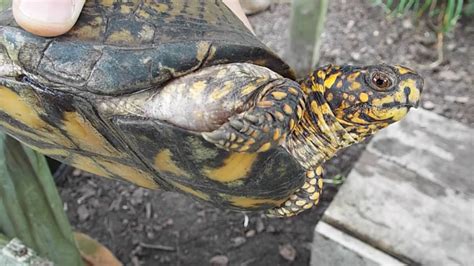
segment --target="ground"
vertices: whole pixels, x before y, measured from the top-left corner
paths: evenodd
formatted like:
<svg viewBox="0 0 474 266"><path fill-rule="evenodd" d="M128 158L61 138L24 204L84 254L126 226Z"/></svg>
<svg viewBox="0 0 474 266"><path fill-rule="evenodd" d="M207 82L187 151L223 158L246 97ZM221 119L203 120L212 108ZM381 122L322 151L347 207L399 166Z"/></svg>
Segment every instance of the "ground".
<svg viewBox="0 0 474 266"><path fill-rule="evenodd" d="M310 248L314 227L337 191L337 186L328 184L319 207L291 219L268 219L259 214L250 214L248 226L244 227L244 214L217 209L179 194L159 191L148 191L131 185L93 176L83 172L70 170L71 174L61 185L59 189L72 224L76 230L89 234L110 248L119 259L128 265L178 265L207 264L211 261L219 265L227 259L231 265L303 265L309 264ZM387 19L381 8L371 6L366 0L331 0L321 51L321 64L334 63L368 64L383 61L389 63L400 63L420 70L425 79L425 86L422 107L462 122L472 127L474 123L473 81L474 77L474 53L468 49L474 42L474 24L467 20L461 21L454 31L446 36L443 64L433 69L424 67L436 59L436 36L425 24L412 22L404 17ZM284 58L289 56L287 45L289 8L287 4L271 5L269 10L249 18L258 37ZM359 156L364 145L359 145L348 149L326 164L327 177L345 176Z"/></svg>

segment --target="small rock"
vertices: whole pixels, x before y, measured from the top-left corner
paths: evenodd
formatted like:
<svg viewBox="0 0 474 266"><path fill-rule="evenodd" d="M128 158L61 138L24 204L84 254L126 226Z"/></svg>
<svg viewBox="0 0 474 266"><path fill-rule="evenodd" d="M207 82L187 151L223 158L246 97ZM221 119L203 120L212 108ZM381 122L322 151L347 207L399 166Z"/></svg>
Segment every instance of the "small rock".
<svg viewBox="0 0 474 266"><path fill-rule="evenodd" d="M373 36L375 37L379 36L380 32L376 30L373 32Z"/></svg>
<svg viewBox="0 0 474 266"><path fill-rule="evenodd" d="M469 101L469 97L467 96L459 96L445 95L444 98L446 101L458 103L463 103L463 104L468 102Z"/></svg>
<svg viewBox="0 0 474 266"><path fill-rule="evenodd" d="M138 188L132 193L130 201L132 205L137 205L142 203L143 202L144 190L145 189L139 188Z"/></svg>
<svg viewBox="0 0 474 266"><path fill-rule="evenodd" d="M275 227L273 225L269 225L266 229L267 232L272 233L276 231Z"/></svg>
<svg viewBox="0 0 474 266"><path fill-rule="evenodd" d="M346 25L346 29L349 30L355 25L355 21L353 20L349 20L347 24Z"/></svg>
<svg viewBox="0 0 474 266"><path fill-rule="evenodd" d="M409 29L413 28L413 24L411 20L410 19L407 19L403 20L402 24L403 28L408 29Z"/></svg>
<svg viewBox="0 0 474 266"><path fill-rule="evenodd" d="M246 238L242 237L234 237L236 238L232 238L231 241L232 242L234 247L238 247L242 245L246 242Z"/></svg>
<svg viewBox="0 0 474 266"><path fill-rule="evenodd" d="M227 256L223 255L219 255L212 257L209 262L213 266L227 266L229 262L229 260Z"/></svg>
<svg viewBox="0 0 474 266"><path fill-rule="evenodd" d="M149 239L153 239L155 236L153 232L147 232L147 238Z"/></svg>
<svg viewBox="0 0 474 266"><path fill-rule="evenodd" d="M389 46L390 45L394 43L394 40L391 38L386 38L386 42Z"/></svg>
<svg viewBox="0 0 474 266"><path fill-rule="evenodd" d="M248 238L252 237L256 235L256 231L254 230L250 230L246 232L245 236Z"/></svg>
<svg viewBox="0 0 474 266"><path fill-rule="evenodd" d="M453 71L449 70L444 70L439 73L439 75L442 79L450 81L457 81L461 80L461 76L457 73Z"/></svg>
<svg viewBox="0 0 474 266"><path fill-rule="evenodd" d="M71 174L76 177L81 175L82 173L82 171L78 169L74 169L73 173Z"/></svg>
<svg viewBox="0 0 474 266"><path fill-rule="evenodd" d="M279 248L279 254L285 259L291 262L295 260L296 255L296 251L292 245L290 244L286 244L284 245L280 245Z"/></svg>
<svg viewBox="0 0 474 266"><path fill-rule="evenodd" d="M86 220L87 220L90 215L90 213L86 206L84 205L82 205L78 208L77 213L79 217L79 220L82 222Z"/></svg>
<svg viewBox="0 0 474 266"><path fill-rule="evenodd" d="M356 61L360 59L361 56L360 53L356 52L353 52L349 55L351 55L352 59L356 60Z"/></svg>
<svg viewBox="0 0 474 266"><path fill-rule="evenodd" d="M429 101L424 101L422 105L424 109L429 110L433 110L435 106L435 104L433 102Z"/></svg>

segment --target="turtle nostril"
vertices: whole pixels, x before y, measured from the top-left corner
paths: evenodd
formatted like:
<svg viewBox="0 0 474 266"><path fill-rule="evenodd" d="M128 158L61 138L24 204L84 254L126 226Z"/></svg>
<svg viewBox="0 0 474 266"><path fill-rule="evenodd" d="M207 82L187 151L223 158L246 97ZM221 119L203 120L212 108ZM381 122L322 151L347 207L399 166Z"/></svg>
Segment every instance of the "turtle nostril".
<svg viewBox="0 0 474 266"><path fill-rule="evenodd" d="M20 74L16 76L15 79L16 81L23 82L25 80L26 76L27 75L21 74Z"/></svg>

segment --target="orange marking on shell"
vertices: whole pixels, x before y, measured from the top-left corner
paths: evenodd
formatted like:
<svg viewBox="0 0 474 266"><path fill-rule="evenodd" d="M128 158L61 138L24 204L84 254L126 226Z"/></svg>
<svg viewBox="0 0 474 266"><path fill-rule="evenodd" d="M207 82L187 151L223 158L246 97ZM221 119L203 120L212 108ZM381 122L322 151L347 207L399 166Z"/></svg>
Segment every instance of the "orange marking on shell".
<svg viewBox="0 0 474 266"><path fill-rule="evenodd" d="M287 97L287 93L279 91L276 91L271 93L273 97L277 100L282 100Z"/></svg>
<svg viewBox="0 0 474 266"><path fill-rule="evenodd" d="M286 104L284 104L283 109L283 110L286 114L291 115L293 112L292 108L288 105Z"/></svg>

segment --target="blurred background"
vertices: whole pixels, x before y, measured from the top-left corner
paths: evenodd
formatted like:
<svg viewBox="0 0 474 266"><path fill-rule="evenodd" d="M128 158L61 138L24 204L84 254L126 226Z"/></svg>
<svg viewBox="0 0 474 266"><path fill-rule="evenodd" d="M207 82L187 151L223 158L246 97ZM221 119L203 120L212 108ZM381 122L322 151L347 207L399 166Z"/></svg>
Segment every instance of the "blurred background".
<svg viewBox="0 0 474 266"><path fill-rule="evenodd" d="M88 234L106 246L126 265L193 265L197 264L232 265L309 265L315 227L364 150L366 142L346 150L326 164L326 187L320 206L291 219L269 219L260 214L250 214L248 225L244 226L244 214L217 209L179 194L161 191L153 192L131 185L96 177L87 173L69 167L58 184L64 207L74 229ZM304 13L315 21L322 21L321 36L309 45L318 48L316 56L311 50L305 51L292 39L304 33L295 33L295 22L300 11L292 10L291 1L274 0L263 10L254 10L249 19L258 38L296 68L301 76L306 74L310 65L317 61L317 65L334 64L370 64L382 62L405 65L417 70L426 78L421 108L459 122L471 129L474 125L474 25L473 21L474 1L465 1L461 10L458 1L418 1L340 0L326 1L328 11L315 17ZM311 59L309 63L297 58L302 57ZM434 124L432 130L436 131L438 127ZM6 4L0 0L0 6Z"/></svg>

